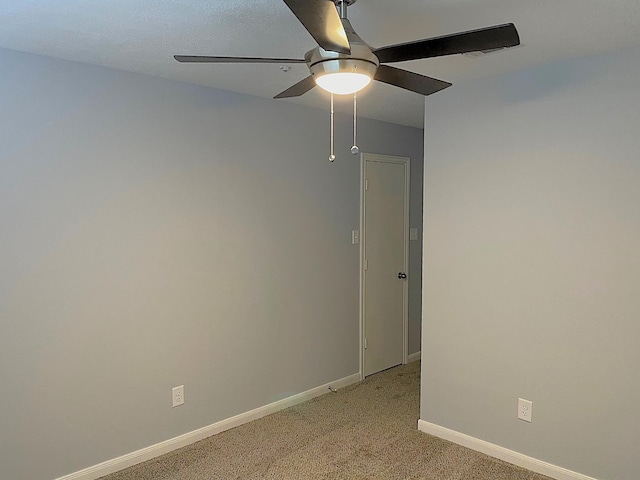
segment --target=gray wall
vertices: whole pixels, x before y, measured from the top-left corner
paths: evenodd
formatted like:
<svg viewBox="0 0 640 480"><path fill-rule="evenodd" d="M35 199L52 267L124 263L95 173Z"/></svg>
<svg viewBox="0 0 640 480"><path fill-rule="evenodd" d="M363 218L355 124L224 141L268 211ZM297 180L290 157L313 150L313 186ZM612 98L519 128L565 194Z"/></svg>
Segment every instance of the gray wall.
<svg viewBox="0 0 640 480"><path fill-rule="evenodd" d="M359 160L350 155L351 118L338 118L337 162L328 163L328 112L148 77L0 50L0 379L5 398L0 416L0 462L3 479L44 480L71 473L297 393L358 372L358 247L350 245L350 231L359 226ZM413 163L412 226L421 226L423 130L364 120L359 124L362 151L411 156ZM412 242L411 353L420 346L420 242ZM185 384L186 405L171 409L171 386Z"/></svg>
<svg viewBox="0 0 640 480"><path fill-rule="evenodd" d="M553 64L513 74L458 85L427 100L425 131L424 270L422 419L592 477L613 480L637 478L640 467L639 451L640 401L640 169L640 50L629 50ZM518 396L534 401L532 425L515 419Z"/></svg>

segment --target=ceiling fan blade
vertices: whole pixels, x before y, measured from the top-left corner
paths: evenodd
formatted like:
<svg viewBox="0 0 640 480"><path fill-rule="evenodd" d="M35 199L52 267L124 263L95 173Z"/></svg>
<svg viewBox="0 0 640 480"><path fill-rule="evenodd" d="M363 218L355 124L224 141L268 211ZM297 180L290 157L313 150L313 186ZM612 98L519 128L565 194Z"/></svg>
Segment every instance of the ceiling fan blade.
<svg viewBox="0 0 640 480"><path fill-rule="evenodd" d="M373 52L378 58L383 63L397 62L471 52L497 49L516 46L520 44L519 35L513 23L458 33L379 48Z"/></svg>
<svg viewBox="0 0 640 480"><path fill-rule="evenodd" d="M439 80L426 76L405 70L385 65L380 65L373 79L427 96L449 87L451 83Z"/></svg>
<svg viewBox="0 0 640 480"><path fill-rule="evenodd" d="M304 59L273 58L253 57L239 57L217 56L203 56L181 55L175 55L174 57L178 62L187 63L276 63L280 64L287 63L305 63Z"/></svg>
<svg viewBox="0 0 640 480"><path fill-rule="evenodd" d="M307 92L316 86L316 83L313 76L309 76L301 81L290 87L286 90L275 96L274 99L288 98L300 96Z"/></svg>
<svg viewBox="0 0 640 480"><path fill-rule="evenodd" d="M335 4L333 0L284 0L285 3L316 41L324 50L348 54L350 53L350 45Z"/></svg>

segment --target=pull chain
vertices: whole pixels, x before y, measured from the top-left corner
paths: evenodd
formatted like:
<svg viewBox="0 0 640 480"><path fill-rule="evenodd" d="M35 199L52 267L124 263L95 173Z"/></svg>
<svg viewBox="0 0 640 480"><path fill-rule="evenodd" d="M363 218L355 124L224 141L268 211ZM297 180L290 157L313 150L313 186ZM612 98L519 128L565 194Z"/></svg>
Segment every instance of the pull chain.
<svg viewBox="0 0 640 480"><path fill-rule="evenodd" d="M336 158L334 154L334 95L335 94L331 93L331 97L330 120L330 150L329 161L334 162Z"/></svg>
<svg viewBox="0 0 640 480"><path fill-rule="evenodd" d="M354 156L359 153L359 148L357 145L357 93L354 92L353 103L353 145L351 148L351 152Z"/></svg>

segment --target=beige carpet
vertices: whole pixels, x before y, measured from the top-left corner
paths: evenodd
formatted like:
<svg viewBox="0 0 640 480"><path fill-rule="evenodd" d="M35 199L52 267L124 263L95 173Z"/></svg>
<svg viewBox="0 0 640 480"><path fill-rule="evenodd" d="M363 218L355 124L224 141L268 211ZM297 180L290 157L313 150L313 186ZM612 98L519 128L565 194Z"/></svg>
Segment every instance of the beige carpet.
<svg viewBox="0 0 640 480"><path fill-rule="evenodd" d="M417 431L419 412L419 361L371 376L363 382L222 433L176 451L103 478L107 480L171 480L258 479L380 479L460 480L550 480L545 477Z"/></svg>

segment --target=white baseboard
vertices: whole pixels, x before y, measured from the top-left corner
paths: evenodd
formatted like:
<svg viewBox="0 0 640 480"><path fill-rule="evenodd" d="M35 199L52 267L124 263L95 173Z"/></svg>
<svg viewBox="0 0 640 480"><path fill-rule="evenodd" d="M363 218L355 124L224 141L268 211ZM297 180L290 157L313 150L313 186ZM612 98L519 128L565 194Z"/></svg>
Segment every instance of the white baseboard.
<svg viewBox="0 0 640 480"><path fill-rule="evenodd" d="M571 471L499 446L467 435L420 419L418 422L418 430L438 437L507 462L527 469L534 472L548 476L557 480L597 480L593 478Z"/></svg>
<svg viewBox="0 0 640 480"><path fill-rule="evenodd" d="M408 355L407 360L407 364L415 361L419 361L421 358L421 351L419 351L412 354Z"/></svg>
<svg viewBox="0 0 640 480"><path fill-rule="evenodd" d="M263 417L330 392L329 387L337 389L351 385L361 380L360 373L352 375L266 405L162 442L99 464L58 478L55 480L95 480L101 477L145 461L152 459L169 452L196 442L213 435Z"/></svg>

